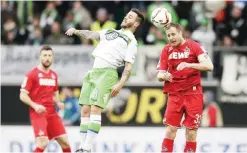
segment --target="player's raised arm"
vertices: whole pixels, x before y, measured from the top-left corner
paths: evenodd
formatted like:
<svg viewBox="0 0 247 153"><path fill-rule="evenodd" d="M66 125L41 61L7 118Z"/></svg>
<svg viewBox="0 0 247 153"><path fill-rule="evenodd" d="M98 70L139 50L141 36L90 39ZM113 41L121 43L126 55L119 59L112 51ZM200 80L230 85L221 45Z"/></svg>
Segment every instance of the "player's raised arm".
<svg viewBox="0 0 247 153"><path fill-rule="evenodd" d="M100 33L98 32L96 32L88 30L78 30L74 28L71 28L67 30L65 34L69 36L76 35L82 37L86 39L97 40L99 41L100 39Z"/></svg>

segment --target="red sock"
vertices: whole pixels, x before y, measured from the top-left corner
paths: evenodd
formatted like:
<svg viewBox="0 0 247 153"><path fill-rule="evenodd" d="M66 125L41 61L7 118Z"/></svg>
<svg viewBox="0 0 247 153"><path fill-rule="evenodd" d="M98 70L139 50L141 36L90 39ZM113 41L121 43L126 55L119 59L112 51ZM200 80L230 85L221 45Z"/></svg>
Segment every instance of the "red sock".
<svg viewBox="0 0 247 153"><path fill-rule="evenodd" d="M39 153L44 151L45 150L38 147L36 147L36 150L35 148L34 153Z"/></svg>
<svg viewBox="0 0 247 153"><path fill-rule="evenodd" d="M188 152L196 152L196 144L197 146L196 142L190 142L186 141L186 145L184 151L185 153Z"/></svg>
<svg viewBox="0 0 247 153"><path fill-rule="evenodd" d="M71 153L71 148L62 148L63 152L66 153Z"/></svg>
<svg viewBox="0 0 247 153"><path fill-rule="evenodd" d="M173 152L173 146L174 140L169 139L165 138L164 137L162 145L162 149L161 153L169 152Z"/></svg>

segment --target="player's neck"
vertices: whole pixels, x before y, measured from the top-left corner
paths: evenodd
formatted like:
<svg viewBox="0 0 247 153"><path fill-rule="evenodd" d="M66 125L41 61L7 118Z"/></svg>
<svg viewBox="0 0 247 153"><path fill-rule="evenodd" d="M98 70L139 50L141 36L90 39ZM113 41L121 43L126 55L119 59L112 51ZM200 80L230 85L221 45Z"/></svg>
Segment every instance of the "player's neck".
<svg viewBox="0 0 247 153"><path fill-rule="evenodd" d="M46 68L44 66L40 65L38 65L37 68L41 71L47 73L48 73L50 69L48 68L50 67Z"/></svg>
<svg viewBox="0 0 247 153"><path fill-rule="evenodd" d="M130 28L122 28L123 31L129 31L133 33L134 33L135 30Z"/></svg>
<svg viewBox="0 0 247 153"><path fill-rule="evenodd" d="M178 46L182 46L186 41L185 39L182 39L180 45Z"/></svg>

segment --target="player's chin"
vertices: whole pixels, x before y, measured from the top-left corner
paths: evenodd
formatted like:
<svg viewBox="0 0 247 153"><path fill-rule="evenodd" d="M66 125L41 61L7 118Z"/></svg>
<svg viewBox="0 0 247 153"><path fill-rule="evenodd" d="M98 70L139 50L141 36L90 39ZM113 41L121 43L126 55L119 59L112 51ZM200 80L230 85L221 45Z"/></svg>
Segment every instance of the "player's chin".
<svg viewBox="0 0 247 153"><path fill-rule="evenodd" d="M42 65L45 65L43 66L47 68L51 66L51 65L50 61L48 64L48 62Z"/></svg>
<svg viewBox="0 0 247 153"><path fill-rule="evenodd" d="M175 42L170 42L171 45L177 47L175 46L179 46L179 43Z"/></svg>
<svg viewBox="0 0 247 153"><path fill-rule="evenodd" d="M126 24L122 23L121 22L121 26L120 24L121 28L126 28Z"/></svg>

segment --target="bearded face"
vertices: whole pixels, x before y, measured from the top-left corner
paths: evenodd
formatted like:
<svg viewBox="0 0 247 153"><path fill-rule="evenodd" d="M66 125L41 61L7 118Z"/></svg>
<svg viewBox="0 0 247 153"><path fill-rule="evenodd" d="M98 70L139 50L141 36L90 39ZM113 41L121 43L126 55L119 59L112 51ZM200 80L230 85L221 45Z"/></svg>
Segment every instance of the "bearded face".
<svg viewBox="0 0 247 153"><path fill-rule="evenodd" d="M50 50L42 50L40 54L40 61L43 67L48 68L51 66L53 59L53 52Z"/></svg>
<svg viewBox="0 0 247 153"><path fill-rule="evenodd" d="M138 15L135 13L130 11L124 18L121 24L121 28L126 28L137 27L138 26L137 19Z"/></svg>

